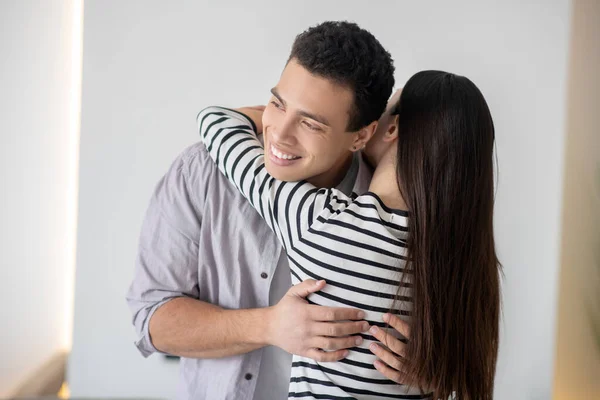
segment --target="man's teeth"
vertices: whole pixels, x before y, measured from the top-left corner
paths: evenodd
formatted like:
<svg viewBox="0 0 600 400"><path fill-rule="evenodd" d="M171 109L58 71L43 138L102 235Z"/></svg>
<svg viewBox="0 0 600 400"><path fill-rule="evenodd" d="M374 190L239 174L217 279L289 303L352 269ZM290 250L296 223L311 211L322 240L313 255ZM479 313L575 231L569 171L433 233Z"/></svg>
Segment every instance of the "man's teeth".
<svg viewBox="0 0 600 400"><path fill-rule="evenodd" d="M300 157L284 153L283 153L277 149L273 146L271 146L271 150L274 155L278 158L287 160L291 160L300 158Z"/></svg>

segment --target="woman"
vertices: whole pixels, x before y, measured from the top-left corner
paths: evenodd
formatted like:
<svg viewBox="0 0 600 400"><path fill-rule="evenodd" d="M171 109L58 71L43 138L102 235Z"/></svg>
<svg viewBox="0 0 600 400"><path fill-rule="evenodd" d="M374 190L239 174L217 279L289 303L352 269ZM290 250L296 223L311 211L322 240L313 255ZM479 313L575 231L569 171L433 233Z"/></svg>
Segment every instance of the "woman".
<svg viewBox="0 0 600 400"><path fill-rule="evenodd" d="M358 307L364 309L369 324L385 329L385 325L378 322L384 315L397 314L410 321L411 338L404 347L402 363L403 386L380 378L371 367L373 359L368 346L375 343L375 337L365 335L363 345L352 349L346 359L336 363L319 363L294 355L289 397L316 398L447 398L453 394L460 399L492 399L497 352L500 301L499 265L495 252L493 234L493 161L494 128L487 104L476 86L466 78L439 71L424 71L414 75L407 83L392 114L397 122L397 129L386 129L389 145L372 160L377 166L368 193L351 199L335 189L319 189L306 182L282 182L270 177L264 168L264 152L247 120L233 111L217 108L204 109L198 117L200 134L219 169L233 182L277 234L289 257L293 283L310 278L328 280L325 289L310 296L308 300L318 305Z"/></svg>

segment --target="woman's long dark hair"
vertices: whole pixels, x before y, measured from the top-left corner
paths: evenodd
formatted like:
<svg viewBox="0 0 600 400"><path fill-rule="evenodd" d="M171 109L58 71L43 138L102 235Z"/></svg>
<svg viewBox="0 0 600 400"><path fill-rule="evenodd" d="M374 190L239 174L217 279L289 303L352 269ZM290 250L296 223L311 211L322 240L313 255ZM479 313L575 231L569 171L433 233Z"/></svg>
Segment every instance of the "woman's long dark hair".
<svg viewBox="0 0 600 400"><path fill-rule="evenodd" d="M405 372L415 380L412 384L423 384L434 392L434 398L446 399L450 396L463 400L492 400L499 339L500 297L500 265L496 255L493 231L494 181L493 167L494 127L487 103L478 88L467 78L440 71L423 71L414 75L405 85L394 114L399 114L397 162L398 186L411 214L409 221L408 256L413 282L413 306L410 338L406 349Z"/></svg>

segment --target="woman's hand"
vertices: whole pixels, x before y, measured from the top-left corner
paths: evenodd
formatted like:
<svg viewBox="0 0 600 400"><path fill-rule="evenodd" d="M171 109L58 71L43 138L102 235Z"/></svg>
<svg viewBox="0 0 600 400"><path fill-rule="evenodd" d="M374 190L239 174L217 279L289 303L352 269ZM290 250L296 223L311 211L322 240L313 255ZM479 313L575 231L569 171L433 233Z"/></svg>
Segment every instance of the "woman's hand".
<svg viewBox="0 0 600 400"><path fill-rule="evenodd" d="M405 343L386 331L376 326L372 326L369 331L371 335L377 338L382 344L386 346L389 350L379 344L372 343L369 350L379 357L379 360L375 361L374 365L376 369L388 378L396 383L403 384L406 376L403 372L403 358L405 354ZM383 319L387 323L401 334L407 339L409 339L410 333L410 328L407 322L403 321L395 315L388 314L384 314Z"/></svg>
<svg viewBox="0 0 600 400"><path fill-rule="evenodd" d="M266 107L263 105L259 105L255 106L249 106L235 109L235 110L244 114L248 117L253 121L255 125L257 130L256 134L261 134L263 129L262 124L262 116Z"/></svg>

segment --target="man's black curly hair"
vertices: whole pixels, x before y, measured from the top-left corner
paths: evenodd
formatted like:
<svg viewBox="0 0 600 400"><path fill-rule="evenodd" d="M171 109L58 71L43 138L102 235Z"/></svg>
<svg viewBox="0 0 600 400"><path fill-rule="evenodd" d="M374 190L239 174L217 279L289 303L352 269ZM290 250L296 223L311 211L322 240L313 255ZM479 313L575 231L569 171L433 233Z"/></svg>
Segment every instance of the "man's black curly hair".
<svg viewBox="0 0 600 400"><path fill-rule="evenodd" d="M354 105L348 122L347 131L356 131L378 119L384 111L394 85L394 68L391 56L371 33L361 28L357 24L345 21L327 21L308 29L296 37L288 62L293 59L310 72L315 75L332 80L351 89L354 94Z"/></svg>

